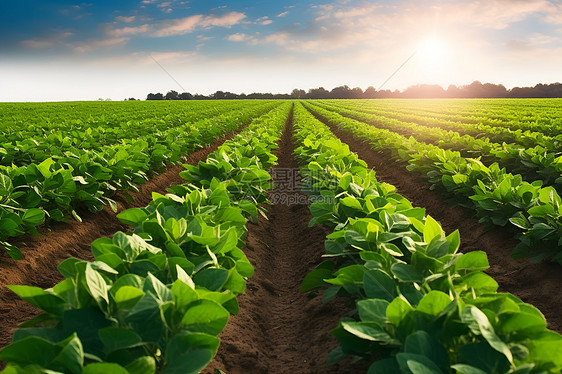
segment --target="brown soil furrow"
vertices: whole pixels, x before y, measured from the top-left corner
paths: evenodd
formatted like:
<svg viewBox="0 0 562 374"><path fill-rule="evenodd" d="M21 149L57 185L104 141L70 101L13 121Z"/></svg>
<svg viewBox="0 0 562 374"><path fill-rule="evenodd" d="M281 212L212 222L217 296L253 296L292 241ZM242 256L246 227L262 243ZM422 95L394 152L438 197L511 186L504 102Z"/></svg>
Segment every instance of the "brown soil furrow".
<svg viewBox="0 0 562 374"><path fill-rule="evenodd" d="M547 319L549 328L562 333L562 316L560 309L562 298L559 288L562 284L562 273L560 265L545 261L534 264L525 259L516 261L510 257L511 251L518 243L507 230L498 227L486 229L484 225L479 223L472 210L459 207L451 207L438 191L430 190L428 185L420 176L408 171L404 165L393 162L389 153L380 153L371 149L369 145L356 139L350 134L331 126L332 131L375 171L379 180L394 185L400 194L409 199L415 206L424 207L429 215L440 221L447 233L459 229L461 236L461 251L465 252L481 250L486 252L491 266L487 272L498 282L500 292L509 292L540 309Z"/></svg>
<svg viewBox="0 0 562 374"><path fill-rule="evenodd" d="M337 300L323 305L320 294L301 294L300 287L303 279L322 259L326 229L318 226L308 229L308 223L311 218L305 196L286 179L287 171L296 175L297 165L292 155L293 148L290 116L281 141L278 155L280 164L272 170L274 181L279 187L270 194L270 200L277 203L268 206L267 220L260 217L257 223L250 223L245 253L255 268L255 274L248 282L246 294L239 297L240 313L232 318L220 336L221 344L217 356L205 372L210 374L215 367L229 373L342 373L355 371L348 361L342 365L327 366L325 362L329 352L339 344L328 331L337 326L339 318L353 307L344 300Z"/></svg>
<svg viewBox="0 0 562 374"><path fill-rule="evenodd" d="M14 261L4 253L0 256L0 319L2 326L0 333L0 348L9 344L13 333L17 325L34 316L40 311L33 306L22 300L8 289L6 285L28 285L43 288L48 288L53 286L63 278L56 268L58 264L69 257L73 257L86 260L93 260L90 248L91 242L100 237L111 236L119 230L126 231L131 228L117 220L116 215L108 206L96 214L89 213L82 216L83 222L72 220L64 223L55 222L39 237L29 235L19 239L17 244L24 256L22 260ZM140 192L130 194L133 200L129 202L121 193L114 197L118 205L118 212L134 207L145 207L152 199L152 192L166 193L166 189L172 185L181 183L185 181L178 175L183 166L171 166L162 173L156 176L140 186ZM217 139L210 145L187 156L185 163L194 164L206 160L207 156L227 139L239 131Z"/></svg>

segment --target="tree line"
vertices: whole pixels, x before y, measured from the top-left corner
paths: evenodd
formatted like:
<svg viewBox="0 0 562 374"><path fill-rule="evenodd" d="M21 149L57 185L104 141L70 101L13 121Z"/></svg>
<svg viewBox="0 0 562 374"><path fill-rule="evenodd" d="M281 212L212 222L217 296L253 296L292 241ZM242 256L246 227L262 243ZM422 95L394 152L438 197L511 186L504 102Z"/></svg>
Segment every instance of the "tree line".
<svg viewBox="0 0 562 374"><path fill-rule="evenodd" d="M302 89L295 89L289 94L255 93L248 94L219 91L209 95L193 94L187 92L179 93L173 90L169 91L165 94L159 93L148 93L146 100L205 100L228 99L366 99L389 98L562 98L562 83L544 84L538 84L533 87L516 87L509 89L502 85L487 83L483 84L477 80L468 85L459 86L451 85L446 89L438 85L421 84L412 86L402 91L396 90L377 90L371 86L364 91L360 87L351 88L346 85L336 87L329 91L322 87L310 89L306 91Z"/></svg>

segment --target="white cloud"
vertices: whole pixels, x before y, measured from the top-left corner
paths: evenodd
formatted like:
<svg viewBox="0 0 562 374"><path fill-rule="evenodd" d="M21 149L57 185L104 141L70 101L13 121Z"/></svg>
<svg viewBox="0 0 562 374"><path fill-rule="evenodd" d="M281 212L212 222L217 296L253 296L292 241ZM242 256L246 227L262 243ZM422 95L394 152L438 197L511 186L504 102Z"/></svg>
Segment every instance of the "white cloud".
<svg viewBox="0 0 562 374"><path fill-rule="evenodd" d="M222 15L210 15L206 16L202 15L195 15L183 18L165 21L161 24L155 26L155 31L151 33L152 36L161 37L179 35L190 33L199 28L222 27L230 27L239 23L247 16L243 13L237 12L232 12Z"/></svg>
<svg viewBox="0 0 562 374"><path fill-rule="evenodd" d="M188 34L200 29L208 29L214 27L220 27L229 28L241 22L247 16L243 13L235 12L231 12L221 15L205 15L199 14L186 17L166 20L156 23L148 23L137 26L129 26L118 28L113 28L113 25L106 25L106 34L113 37L118 37L130 35L143 35L153 37L164 37Z"/></svg>
<svg viewBox="0 0 562 374"><path fill-rule="evenodd" d="M96 40L92 40L79 43L73 46L74 51L80 53L84 53L89 52L93 50L100 49L122 45L128 42L129 38L123 38L112 38Z"/></svg>
<svg viewBox="0 0 562 374"><path fill-rule="evenodd" d="M194 31L197 26L200 25L201 21L204 17L203 15L194 15L188 17L166 21L161 25L156 27L156 31L152 33L153 36L160 37L186 34Z"/></svg>
<svg viewBox="0 0 562 374"><path fill-rule="evenodd" d="M550 9L545 19L546 22L556 24L562 24L562 4L555 4L551 3L550 5Z"/></svg>
<svg viewBox="0 0 562 374"><path fill-rule="evenodd" d="M140 34L148 32L150 28L150 24L145 24L140 26L132 27L124 27L115 29L111 29L107 31L107 34L113 36L118 37L128 35L133 35Z"/></svg>
<svg viewBox="0 0 562 374"><path fill-rule="evenodd" d="M286 16L289 12L290 11L287 11L283 12L277 15L277 17L282 17Z"/></svg>
<svg viewBox="0 0 562 374"><path fill-rule="evenodd" d="M268 25L274 22L267 16L263 16L265 17L261 17L257 19L256 18L256 23L262 25Z"/></svg>
<svg viewBox="0 0 562 374"><path fill-rule="evenodd" d="M242 42L252 40L253 38L252 36L242 33L237 33L229 35L224 39L226 39L230 41L237 42Z"/></svg>
<svg viewBox="0 0 562 374"><path fill-rule="evenodd" d="M115 17L115 20L119 22L130 23L135 21L136 17L137 16L117 16L119 17Z"/></svg>
<svg viewBox="0 0 562 374"><path fill-rule="evenodd" d="M54 46L63 43L64 40L73 34L70 32L63 32L61 33L54 34L50 36L38 39L24 40L19 43L25 47L35 49L40 49Z"/></svg>

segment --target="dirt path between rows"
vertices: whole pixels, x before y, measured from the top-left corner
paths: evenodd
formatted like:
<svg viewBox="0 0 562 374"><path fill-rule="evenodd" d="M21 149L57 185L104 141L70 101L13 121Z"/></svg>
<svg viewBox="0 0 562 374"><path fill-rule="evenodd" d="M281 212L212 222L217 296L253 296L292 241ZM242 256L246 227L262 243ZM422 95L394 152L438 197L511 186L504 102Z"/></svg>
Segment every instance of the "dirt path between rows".
<svg viewBox="0 0 562 374"><path fill-rule="evenodd" d="M306 295L300 292L300 287L305 275L321 262L327 230L319 226L308 228L308 223L311 217L305 195L298 191L298 186L292 183L298 167L292 155L293 150L291 120L290 116L278 150L279 164L271 171L274 181L279 187L270 194L270 200L277 203L267 206L268 221L261 216L256 223L248 223L249 233L244 251L255 268L255 275L248 280L246 294L239 297L240 313L232 318L220 336L221 342L217 356L203 373L212 373L216 367L229 374L250 373L347 373L358 372L349 362L331 366L325 364L328 354L338 345L337 341L329 332L343 315L354 307L345 300L336 300L324 305L319 294Z"/></svg>
<svg viewBox="0 0 562 374"><path fill-rule="evenodd" d="M545 261L537 263L532 263L525 259L516 261L510 257L511 251L518 243L508 231L500 228L486 229L469 209L449 206L439 192L430 190L428 184L417 175L407 171L404 164L398 164L392 161L389 153L379 153L371 149L369 145L353 138L350 134L331 126L332 131L367 163L369 167L375 170L378 180L394 185L400 194L409 199L413 205L426 208L427 213L440 222L447 234L459 228L461 239L461 252L481 250L486 252L491 266L487 272L499 283L499 292L509 292L540 309L547 319L549 329L562 333L562 314L560 310L562 303L562 295L559 291L562 284L562 269L559 265Z"/></svg>
<svg viewBox="0 0 562 374"><path fill-rule="evenodd" d="M127 231L131 228L118 221L114 212L108 206L96 214L84 214L82 223L72 220L65 223L56 222L50 225L49 231L45 231L43 236L37 237L31 235L22 237L16 243L24 255L24 260L14 261L4 252L0 257L0 349L9 344L17 325L35 316L40 310L20 299L5 286L10 285L28 285L43 288L50 288L63 279L62 275L57 271L58 264L69 257L73 257L86 260L94 260L89 247L92 242L99 237L111 236L118 231ZM118 205L118 212L134 207L145 207L152 199L152 192L166 193L166 189L175 184L179 184L185 181L178 175L184 168L180 166L172 166L140 186L140 192L130 194L133 200L129 202L121 193L114 197ZM228 135L218 138L210 145L189 155L184 163L193 164L206 160L207 156L226 140L232 137L246 126ZM0 368L4 367L0 360Z"/></svg>

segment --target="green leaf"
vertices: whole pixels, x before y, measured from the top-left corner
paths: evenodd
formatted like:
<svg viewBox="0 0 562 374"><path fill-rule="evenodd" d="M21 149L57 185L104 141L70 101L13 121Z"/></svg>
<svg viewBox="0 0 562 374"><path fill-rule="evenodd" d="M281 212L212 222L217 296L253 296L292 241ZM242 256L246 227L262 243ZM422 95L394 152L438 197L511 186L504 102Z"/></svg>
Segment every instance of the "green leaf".
<svg viewBox="0 0 562 374"><path fill-rule="evenodd" d="M386 310L386 316L389 321L396 326L400 326L400 323L409 312L413 311L412 306L408 302L401 298L397 297L390 303Z"/></svg>
<svg viewBox="0 0 562 374"><path fill-rule="evenodd" d="M125 367L129 374L156 374L156 363L154 358L150 356L144 356L138 358L129 364Z"/></svg>
<svg viewBox="0 0 562 374"><path fill-rule="evenodd" d="M116 216L120 221L131 226L136 227L145 220L147 219L148 215L143 209L139 208L132 208L124 211L120 213Z"/></svg>
<svg viewBox="0 0 562 374"><path fill-rule="evenodd" d="M486 292L495 292L498 288L498 283L490 276L479 271L477 272L470 273L462 278L463 283L469 288L473 288L481 293Z"/></svg>
<svg viewBox="0 0 562 374"><path fill-rule="evenodd" d="M465 364L483 371L485 373L507 373L510 367L510 363L504 355L490 346L487 342L483 341L483 342L465 345L459 349L459 360ZM467 371L468 374L480 374L476 371ZM469 370L468 367L463 367L464 370Z"/></svg>
<svg viewBox="0 0 562 374"><path fill-rule="evenodd" d="M339 200L339 203L347 207L358 210L362 210L362 208L361 203L355 198L351 197L347 196L349 197L345 197Z"/></svg>
<svg viewBox="0 0 562 374"><path fill-rule="evenodd" d="M54 314L60 314L64 309L65 301L51 291L51 292L37 287L27 286L21 286L15 285L7 287L19 296L19 297L37 307L47 312Z"/></svg>
<svg viewBox="0 0 562 374"><path fill-rule="evenodd" d="M82 374L130 374L126 369L119 365L114 363L91 363L85 367Z"/></svg>
<svg viewBox="0 0 562 374"><path fill-rule="evenodd" d="M301 292L307 292L320 287L327 285L324 279L331 278L333 273L334 267L335 266L334 262L326 261L317 266L314 270L308 273L302 283L301 288Z"/></svg>
<svg viewBox="0 0 562 374"><path fill-rule="evenodd" d="M31 226L37 226L43 223L45 219L45 214L43 210L34 208L26 210L21 219L24 224Z"/></svg>
<svg viewBox="0 0 562 374"><path fill-rule="evenodd" d="M201 271L197 273L193 279L195 284L206 288L213 291L220 291L227 281L229 276L229 271L225 269L217 268L209 268Z"/></svg>
<svg viewBox="0 0 562 374"><path fill-rule="evenodd" d="M486 253L482 251L474 251L463 254L456 262L455 264L455 268L457 271L464 270L469 271L473 271L480 270L478 271L487 270L489 267L488 259Z"/></svg>
<svg viewBox="0 0 562 374"><path fill-rule="evenodd" d="M101 300L104 300L106 304L109 303L108 294L108 287L104 279L98 271L94 270L91 263L87 263L85 274L86 276L86 282L88 287L88 291L97 302L103 310L105 307Z"/></svg>
<svg viewBox="0 0 562 374"><path fill-rule="evenodd" d="M483 371L476 367L464 364L455 364L457 365L452 365L451 368L455 369L458 373L459 374L488 374L484 371Z"/></svg>
<svg viewBox="0 0 562 374"><path fill-rule="evenodd" d="M50 168L54 163L54 161L49 157L39 164L38 163L37 168L44 178L48 178L51 177L52 173L51 174Z"/></svg>
<svg viewBox="0 0 562 374"><path fill-rule="evenodd" d="M145 294L142 290L132 286L122 286L117 291L114 298L119 307L122 308L128 309L133 307Z"/></svg>
<svg viewBox="0 0 562 374"><path fill-rule="evenodd" d="M0 173L0 196L9 196L13 189L13 184L11 179L7 175Z"/></svg>
<svg viewBox="0 0 562 374"><path fill-rule="evenodd" d="M393 341L389 334L385 332L382 328L376 326L372 323L366 322L350 322L342 321L341 326L348 332L356 336L361 339L373 341L379 341L387 343Z"/></svg>
<svg viewBox="0 0 562 374"><path fill-rule="evenodd" d="M413 282L422 283L423 278L411 265L402 263L395 263L391 266L391 270L394 276L403 282Z"/></svg>
<svg viewBox="0 0 562 374"><path fill-rule="evenodd" d="M529 229L530 225L529 221L524 217L513 217L515 218L510 218L509 221L515 226L524 230L525 230Z"/></svg>
<svg viewBox="0 0 562 374"><path fill-rule="evenodd" d="M57 344L59 346L63 348L58 355L53 359L52 364L63 368L67 368L70 372L78 374L82 372L84 357L84 353L81 341L80 340L75 333L68 338Z"/></svg>
<svg viewBox="0 0 562 374"><path fill-rule="evenodd" d="M192 374L199 373L211 361L215 354L218 347L219 341L217 337L203 334L184 334L176 334L168 343L165 354L166 360L166 365L161 373L166 374Z"/></svg>
<svg viewBox="0 0 562 374"><path fill-rule="evenodd" d="M10 257L14 260L19 260L23 259L23 256L19 248L9 243L2 241L0 241L0 246L3 246L7 252Z"/></svg>
<svg viewBox="0 0 562 374"><path fill-rule="evenodd" d="M449 357L447 351L439 342L426 332L422 330L419 330L408 336L404 346L404 352L418 354L428 358L434 363L444 372L448 372L449 364Z"/></svg>
<svg viewBox="0 0 562 374"><path fill-rule="evenodd" d="M543 318L536 315L522 312L506 312L499 315L498 329L502 334L519 333L525 333L527 334L535 332L540 332L546 330L546 320Z"/></svg>
<svg viewBox="0 0 562 374"><path fill-rule="evenodd" d="M128 329L119 327L110 327L99 330L98 334L100 338L108 352L112 352L121 349L126 348L130 348L142 342L142 338L134 332Z"/></svg>
<svg viewBox="0 0 562 374"><path fill-rule="evenodd" d="M472 305L468 305L462 310L461 317L464 323L468 323L470 328L475 334L482 335L495 350L505 355L509 362L513 362L512 354L509 348L496 334L486 315L476 307Z"/></svg>
<svg viewBox="0 0 562 374"><path fill-rule="evenodd" d="M5 362L14 363L24 366L26 365L35 364L45 367L60 353L61 348L54 344L42 338L30 336L21 340L14 342L0 351L0 359Z"/></svg>
<svg viewBox="0 0 562 374"><path fill-rule="evenodd" d="M201 332L214 335L218 335L225 327L229 317L229 312L222 306L210 300L201 300L191 304L187 312L182 319L182 325L186 326L189 330L196 332Z"/></svg>
<svg viewBox="0 0 562 374"><path fill-rule="evenodd" d="M375 299L365 299L357 302L358 311L361 321L366 322L375 322L382 326L387 322L386 312L389 302L385 300Z"/></svg>
<svg viewBox="0 0 562 374"><path fill-rule="evenodd" d="M442 229L439 223L430 216L428 215L425 222L423 235L424 233L424 240L426 243L430 243L434 238L444 236L443 230Z"/></svg>
<svg viewBox="0 0 562 374"><path fill-rule="evenodd" d="M431 316L436 316L444 310L452 301L448 295L443 292L433 290L426 294L419 303L417 307L416 306L416 311L427 314Z"/></svg>
<svg viewBox="0 0 562 374"><path fill-rule="evenodd" d="M363 278L365 294L370 298L382 299L390 302L395 298L397 294L396 289L396 284L393 278L392 278L382 270L378 269L373 269L366 272L365 273Z"/></svg>
<svg viewBox="0 0 562 374"><path fill-rule="evenodd" d="M367 374L382 374L401 373L398 363L395 358L388 358L386 359L378 360L373 363L369 368Z"/></svg>
<svg viewBox="0 0 562 374"><path fill-rule="evenodd" d="M443 374L443 373L436 364L427 357L419 354L407 353L400 353L396 355L396 357L400 368L403 373L422 374Z"/></svg>

